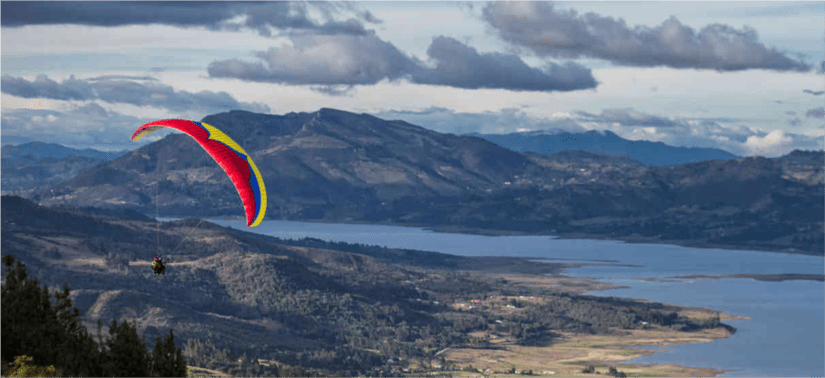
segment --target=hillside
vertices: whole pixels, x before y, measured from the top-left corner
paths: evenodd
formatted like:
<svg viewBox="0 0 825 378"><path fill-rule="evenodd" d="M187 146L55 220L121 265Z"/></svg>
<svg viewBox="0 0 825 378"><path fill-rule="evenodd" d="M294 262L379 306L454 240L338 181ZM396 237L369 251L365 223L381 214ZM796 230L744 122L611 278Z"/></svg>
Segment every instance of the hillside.
<svg viewBox="0 0 825 378"><path fill-rule="evenodd" d="M206 117L203 122L217 125L251 153L266 180L270 217L313 219L383 219L402 216L421 199L457 197L469 193L480 193L500 187L515 174L538 179L546 173L522 155L478 138L441 134L400 121L386 121L367 115L360 115L329 109L322 109L314 113L292 113L282 116L264 115L241 111L234 111ZM65 203L77 206L123 205L148 211L154 209L154 187L159 172L163 194L160 200L161 209L168 215L203 214L205 203L210 203L209 214L237 214L239 209L235 191L224 174L188 135L175 134L80 175L55 190L55 194L45 191L34 199L47 204Z"/></svg>
<svg viewBox="0 0 825 378"><path fill-rule="evenodd" d="M467 134L482 138L514 151L550 154L573 150L579 150L613 156L620 156L627 157L647 165L658 166L665 166L713 160L726 160L735 159L740 157L719 149L690 147L680 147L670 146L660 142L642 141L633 141L622 138L608 130L593 130L582 133L572 133L560 131L552 133L540 132L528 132L504 134Z"/></svg>
<svg viewBox="0 0 825 378"><path fill-rule="evenodd" d="M578 151L566 151L548 155L508 150L482 138L442 134L400 121L392 121L330 109L322 109L313 113L294 113L278 116L235 111L205 117L203 121L218 126L251 153L265 180L268 196L267 219L292 219L406 224L430 227L496 230L612 238L632 241L663 242L691 245L821 254L825 248L822 232L824 207L823 199L823 153L798 151L784 157L717 160L659 167L645 165L632 159ZM128 208L154 215L157 205L164 216L241 216L242 205L226 174L187 135L175 134L81 173L62 185L44 188L26 195L41 204Z"/></svg>
<svg viewBox="0 0 825 378"><path fill-rule="evenodd" d="M2 188L4 193L25 191L39 187L57 185L72 178L81 172L106 161L112 160L124 154L128 151L112 152L104 152L91 149L79 150L52 143L31 142L19 145L20 146L6 145L2 147Z"/></svg>
<svg viewBox="0 0 825 378"><path fill-rule="evenodd" d="M20 197L2 196L2 254L11 254L26 264L30 276L49 286L70 285L74 301L91 331L96 320L120 319L134 322L150 344L160 332L173 327L176 341L191 361L203 361L209 368L237 374L252 371L271 376L299 367L339 376L431 371L436 352L451 347L479 351L542 348L571 341L635 336L642 342L665 332L685 339L710 340L729 336L735 329L721 323L717 312L621 299L584 296L578 292L606 287L589 281L546 275L557 273L563 265L514 258L476 258L303 239L290 241L225 228L195 219L157 225L152 221L106 213L40 206ZM165 276L153 276L148 265L158 244L171 260ZM582 369L550 354L544 365L571 374ZM262 361L253 370L235 370L239 355L243 361ZM441 359L440 363L466 367L466 363ZM628 359L626 349L607 353ZM657 370L660 374L679 375L667 370ZM568 352L585 356L581 349Z"/></svg>

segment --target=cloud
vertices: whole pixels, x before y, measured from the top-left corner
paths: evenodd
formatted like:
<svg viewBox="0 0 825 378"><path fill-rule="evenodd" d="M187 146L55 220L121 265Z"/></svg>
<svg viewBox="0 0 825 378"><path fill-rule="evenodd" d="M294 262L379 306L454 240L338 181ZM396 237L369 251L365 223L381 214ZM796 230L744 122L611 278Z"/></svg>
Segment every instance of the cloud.
<svg viewBox="0 0 825 378"><path fill-rule="evenodd" d="M197 93L182 91L176 91L170 86L157 83L151 78L137 77L141 81L149 81L145 83L136 82L134 77L120 76L103 76L85 80L78 80L73 76L59 83L42 74L32 81L28 81L23 78L3 75L0 84L3 93L26 98L47 98L61 100L100 100L111 103L124 103L139 106L149 106L168 109L174 111L199 111L209 113L238 109L268 114L270 110L267 105L260 103L241 103L225 92L202 91Z"/></svg>
<svg viewBox="0 0 825 378"><path fill-rule="evenodd" d="M414 62L391 44L381 40L373 34L360 36L350 35L322 36L302 36L293 38L294 46L271 48L265 52L259 52L254 55L262 61L252 62L241 61L236 59L209 63L208 72L211 77L222 78L235 78L252 81L293 84L341 85L374 84L384 79L395 80L409 73L414 67Z"/></svg>
<svg viewBox="0 0 825 378"><path fill-rule="evenodd" d="M794 60L774 49L770 49L758 41L756 31L746 26L739 30L726 25L716 24L709 25L696 32L672 16L656 27L636 26L630 29L622 18L618 20L593 13L587 13L579 16L575 10L556 10L551 2L491 2L482 9L482 18L497 32L502 39L516 46L525 48L540 56L571 58L585 57L603 59L619 65L648 67L653 66L665 66L676 68L712 69L719 71L734 71L750 69L767 69L779 71L808 71L811 67L803 62Z"/></svg>
<svg viewBox="0 0 825 378"><path fill-rule="evenodd" d="M490 88L499 88L511 90L554 91L567 91L592 88L597 86L590 69L570 61L563 65L548 63L543 69L531 68L515 55L496 53L479 54L475 49L449 37L439 36L433 40L427 51L429 57L437 63L435 69L420 69L412 75L412 82L423 84L444 85L467 89Z"/></svg>
<svg viewBox="0 0 825 378"><path fill-rule="evenodd" d="M794 139L783 131L781 130L775 130L763 136L749 136L744 144L755 154L765 156L778 156L787 153L792 147Z"/></svg>
<svg viewBox="0 0 825 378"><path fill-rule="evenodd" d="M142 119L109 111L93 103L63 112L48 110L16 109L4 109L2 115L2 130L3 142L9 144L18 144L36 141L51 143L56 143L77 148L93 148L110 151L115 150L133 149L170 133L166 129L152 134L159 134L145 142L135 143L130 141L129 137L134 130L141 125L152 120L148 119Z"/></svg>
<svg viewBox="0 0 825 378"><path fill-rule="evenodd" d="M806 117L812 118L816 118L820 119L825 118L825 107L820 107L816 108L807 110L806 115Z"/></svg>
<svg viewBox="0 0 825 378"><path fill-rule="evenodd" d="M306 31L323 34L362 34L366 32L361 21L355 18L350 18L344 21L330 20L320 23L310 19L308 7L316 8L329 18L348 6L325 3L253 2L194 1L170 2L115 2L103 1L91 3L85 2L55 2L4 2L0 19L3 27L19 27L29 25L74 24L105 27L158 24L180 27L205 27L212 30L236 30L246 28L258 31L260 35L271 36L270 28L283 30ZM356 12L356 17L375 24L376 19L368 12Z"/></svg>
<svg viewBox="0 0 825 378"><path fill-rule="evenodd" d="M354 85L320 85L318 86L311 86L310 89L314 91L332 96L347 96L351 95L354 91Z"/></svg>
<svg viewBox="0 0 825 378"><path fill-rule="evenodd" d="M384 20L381 20L375 17L370 11L366 10L363 11L359 13L360 18L366 22L367 22L375 24L382 24Z"/></svg>
<svg viewBox="0 0 825 378"><path fill-rule="evenodd" d="M796 2L770 3L765 2L752 7L747 6L735 7L725 7L718 10L711 10L703 13L707 16L717 18L785 18L795 16L808 16L812 14L822 14L825 9L822 2L807 2L800 1Z"/></svg>
<svg viewBox="0 0 825 378"><path fill-rule="evenodd" d="M542 69L528 67L518 56L498 53L482 53L454 39L442 36L434 38L427 52L434 63L433 69L417 59L407 56L390 43L382 40L373 34L365 35L301 36L293 38L294 46L279 47L255 54L259 61L249 62L236 59L212 62L208 68L209 76L219 78L235 78L252 81L280 83L298 85L373 85L384 79L394 81L404 78L413 83L471 89L486 88L519 91L568 91L591 88L597 85L589 69L574 63L559 64L549 63Z"/></svg>
<svg viewBox="0 0 825 378"><path fill-rule="evenodd" d="M788 124L793 127L797 127L797 126L801 125L801 121L799 117L796 117L788 121Z"/></svg>
<svg viewBox="0 0 825 378"><path fill-rule="evenodd" d="M804 92L803 93L811 94L817 96L824 94L825 94L825 91L814 91L806 89L802 91Z"/></svg>
<svg viewBox="0 0 825 378"><path fill-rule="evenodd" d="M86 105L75 108L74 111L78 114L82 114L86 115L90 117L107 118L110 116L110 113L104 108L99 105L94 103L91 103Z"/></svg>
<svg viewBox="0 0 825 378"><path fill-rule="evenodd" d="M83 80L77 80L72 76L60 84L50 79L45 75L41 74L36 77L36 79L30 82L21 77L13 77L9 75L3 75L0 79L0 87L4 93L26 98L48 98L60 100L87 100L95 98L94 90L91 83Z"/></svg>
<svg viewBox="0 0 825 378"><path fill-rule="evenodd" d="M683 118L677 120L678 125L671 127L652 127L648 126L626 127L612 130L617 134L625 139L658 141L672 146L684 147L717 148L741 156L750 156L757 155L769 157L776 157L789 153L795 149L822 149L822 138L812 135L789 133L779 130L768 132L756 128L743 125L734 120L707 118ZM600 127L610 128L609 124Z"/></svg>
<svg viewBox="0 0 825 378"><path fill-rule="evenodd" d="M602 110L600 116L585 112L576 112L575 114L579 116L582 121L606 124L618 124L622 126L667 127L672 127L680 124L679 122L666 118L642 113L629 108L611 109Z"/></svg>
<svg viewBox="0 0 825 378"><path fill-rule="evenodd" d="M787 111L784 113L791 116L795 116L797 113L794 111Z"/></svg>
<svg viewBox="0 0 825 378"><path fill-rule="evenodd" d="M587 131L568 117L554 118L538 118L529 116L519 109L509 108L494 112L492 111L480 113L460 113L443 107L431 107L418 111L386 111L374 114L380 118L394 120L401 120L433 130L444 133L450 133L459 135L473 133L510 133L518 131L539 131L543 130L564 131L575 133Z"/></svg>
<svg viewBox="0 0 825 378"><path fill-rule="evenodd" d="M120 79L121 80L136 80L155 81L159 81L153 77L143 76L139 76L117 75L104 75L97 77L85 79L88 81L114 80Z"/></svg>

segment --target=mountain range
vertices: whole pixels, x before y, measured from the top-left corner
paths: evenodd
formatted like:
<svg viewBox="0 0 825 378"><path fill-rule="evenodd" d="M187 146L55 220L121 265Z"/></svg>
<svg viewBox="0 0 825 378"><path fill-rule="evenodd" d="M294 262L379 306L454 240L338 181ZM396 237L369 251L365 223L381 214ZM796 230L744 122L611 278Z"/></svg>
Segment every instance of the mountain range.
<svg viewBox="0 0 825 378"><path fill-rule="evenodd" d="M756 157L710 161L658 167L627 158L574 150L550 154L512 151L480 137L443 134L401 121L388 121L369 115L324 108L316 112L268 115L234 111L207 116L202 120L219 128L241 145L253 157L264 178L268 194L268 219L319 220L340 222L353 221L402 224L448 229L467 229L598 237L624 240L823 254L823 152L797 151L779 158ZM27 196L45 205L58 205L127 208L154 215L157 207L164 216L234 216L243 214L239 198L227 176L193 140L184 134L175 134L85 171L60 185L33 190Z"/></svg>
<svg viewBox="0 0 825 378"><path fill-rule="evenodd" d="M648 165L663 166L714 160L725 160L736 159L741 157L719 149L710 148L682 147L669 146L661 142L641 141L633 141L622 138L608 130L593 130L582 133L573 133L555 130L557 131L548 131L521 132L505 134L481 134L475 133L467 135L480 137L514 151L524 152L528 151L545 154L551 154L569 150L580 150L614 156L625 156Z"/></svg>
<svg viewBox="0 0 825 378"><path fill-rule="evenodd" d="M34 160L40 160L45 158L60 159L75 156L104 161L109 161L128 153L128 150L108 152L88 148L83 150L63 146L55 143L30 142L15 146L13 145L6 145L2 147L2 158L22 158L27 156Z"/></svg>
<svg viewBox="0 0 825 378"><path fill-rule="evenodd" d="M58 185L62 182L71 178L83 171L103 162L112 160L127 153L129 151L107 152L90 149L79 150L54 143L31 142L16 146L12 145L6 145L2 147L2 188L4 193L9 192L30 189L43 186Z"/></svg>

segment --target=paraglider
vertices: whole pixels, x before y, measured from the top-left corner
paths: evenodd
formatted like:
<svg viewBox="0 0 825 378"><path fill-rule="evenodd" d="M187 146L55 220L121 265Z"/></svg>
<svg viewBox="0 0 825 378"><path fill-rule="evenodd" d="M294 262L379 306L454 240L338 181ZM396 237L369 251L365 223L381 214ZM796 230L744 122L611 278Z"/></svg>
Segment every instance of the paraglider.
<svg viewBox="0 0 825 378"><path fill-rule="evenodd" d="M172 128L186 133L198 142L220 166L227 173L237 190L245 208L247 226L252 227L259 225L265 216L267 197L263 179L257 167L248 153L233 140L217 128L206 123L179 119L169 119L150 122L140 127L133 133L131 140L135 141L152 132L165 127Z"/></svg>
<svg viewBox="0 0 825 378"><path fill-rule="evenodd" d="M168 127L181 131L192 137L220 166L227 174L236 188L244 206L248 227L258 226L265 216L267 198L263 179L259 170L248 153L233 140L217 128L206 123L179 119L152 121L140 127L132 134L131 141L137 141L146 135L161 128ZM157 253L151 265L153 272L157 275L164 275L166 266L164 262Z"/></svg>
<svg viewBox="0 0 825 378"><path fill-rule="evenodd" d="M152 269L156 275L163 275L165 272L165 265L161 257L157 256L156 255L152 263Z"/></svg>

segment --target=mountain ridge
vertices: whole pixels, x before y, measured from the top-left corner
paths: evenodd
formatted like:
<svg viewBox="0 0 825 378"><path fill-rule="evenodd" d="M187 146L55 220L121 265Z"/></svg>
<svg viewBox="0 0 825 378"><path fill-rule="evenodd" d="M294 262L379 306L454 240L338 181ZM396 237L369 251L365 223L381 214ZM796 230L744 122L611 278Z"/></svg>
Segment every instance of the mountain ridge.
<svg viewBox="0 0 825 378"><path fill-rule="evenodd" d="M107 152L90 149L81 150L63 146L56 143L31 142L18 145L6 145L2 147L2 185L4 193L30 190L39 186L48 185L56 185L63 181L70 179L82 171L89 169L101 163L112 160L127 153L129 151Z"/></svg>
<svg viewBox="0 0 825 378"><path fill-rule="evenodd" d="M56 143L34 142L30 142L18 145L4 145L2 148L2 158L13 157L31 156L36 160L45 158L62 159L72 156L76 156L105 161L110 161L129 152L128 150L106 152L88 148L82 150L64 146Z"/></svg>
<svg viewBox="0 0 825 378"><path fill-rule="evenodd" d="M478 137L443 134L401 121L388 121L372 116L325 108L312 113L291 113L281 116L235 111L207 116L204 121L223 130L249 152L264 177L269 199L267 219L278 219L405 224L429 227L453 227L551 234L583 233L620 238L657 238L667 242L822 254L823 239L814 232L823 221L823 152L798 152L772 159L758 157L708 161L661 167L645 165L632 159L581 151L567 151L555 154L518 153ZM236 216L243 212L234 186L210 157L186 135L174 134L82 173L61 185L32 192L29 197L47 205L123 207L154 215L157 205L164 216Z"/></svg>
<svg viewBox="0 0 825 378"><path fill-rule="evenodd" d="M660 142L627 140L608 130L592 130L582 133L571 133L566 131L554 130L547 131L539 131L503 134L470 134L490 141L515 151L525 152L527 151L545 154L551 154L567 150L581 150L615 156L626 156L648 165L659 166L673 165L711 160L724 160L737 159L741 157L716 148L683 147L670 146Z"/></svg>

